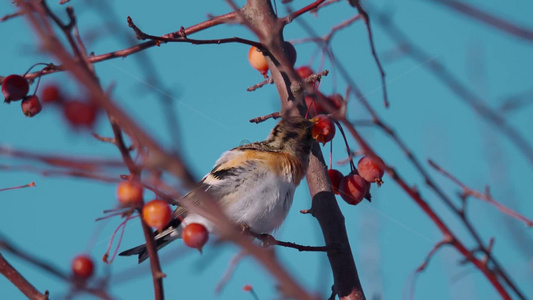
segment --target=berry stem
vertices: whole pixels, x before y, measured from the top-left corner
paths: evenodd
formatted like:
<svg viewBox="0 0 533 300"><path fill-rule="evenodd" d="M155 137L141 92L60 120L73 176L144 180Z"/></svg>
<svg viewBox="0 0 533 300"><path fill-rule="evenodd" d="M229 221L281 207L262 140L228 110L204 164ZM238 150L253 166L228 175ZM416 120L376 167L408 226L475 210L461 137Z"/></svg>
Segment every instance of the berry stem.
<svg viewBox="0 0 533 300"><path fill-rule="evenodd" d="M44 65L48 67L50 65L46 63L37 63L33 65L21 76L24 77L35 67L39 65ZM46 69L47 68L42 68L44 69L39 73L42 74L43 70ZM39 76L40 78L40 75Z"/></svg>
<svg viewBox="0 0 533 300"><path fill-rule="evenodd" d="M350 163L351 172L355 172L356 170L355 164L354 164L353 160L353 156L348 143L345 133L341 125L337 120L333 119L340 131L346 146L347 151ZM330 163L331 165L331 162Z"/></svg>
<svg viewBox="0 0 533 300"><path fill-rule="evenodd" d="M332 155L333 151L333 142L330 142L330 156L329 165L329 169L332 169L332 157L333 153Z"/></svg>

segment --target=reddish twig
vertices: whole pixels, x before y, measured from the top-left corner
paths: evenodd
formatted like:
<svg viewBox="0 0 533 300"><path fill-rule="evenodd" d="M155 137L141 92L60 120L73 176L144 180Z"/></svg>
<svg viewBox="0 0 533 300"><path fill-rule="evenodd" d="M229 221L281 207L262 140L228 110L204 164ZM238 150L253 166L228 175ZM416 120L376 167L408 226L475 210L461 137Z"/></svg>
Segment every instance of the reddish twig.
<svg viewBox="0 0 533 300"><path fill-rule="evenodd" d="M113 183L117 183L121 181L121 180L115 177L104 176L100 174L81 171L75 170L47 170L36 168L32 166L16 166L0 165L0 169L5 170L23 171L28 172L32 172L39 173L40 175L45 177L52 176L74 177L90 179L97 181Z"/></svg>
<svg viewBox="0 0 533 300"><path fill-rule="evenodd" d="M45 291L44 294L38 290L28 281L14 268L6 260L0 252L0 273L6 277L10 281L29 299L36 300L46 300L50 297L48 291Z"/></svg>
<svg viewBox="0 0 533 300"><path fill-rule="evenodd" d="M431 160L428 160L429 165L459 186L463 191L461 197L462 199L466 199L469 196L473 196L473 197L486 202L494 206L499 210L504 213L524 223L529 227L533 226L533 221L528 218L509 208L497 201L491 196L489 191L489 187L487 187L484 193L474 190L470 188L464 184L450 173L448 172Z"/></svg>
<svg viewBox="0 0 533 300"><path fill-rule="evenodd" d="M234 23L238 21L238 15L236 11L219 16L213 17L209 20L202 22L179 31L170 33L162 36L163 37L179 37L183 31L187 36L211 27L223 24ZM149 41L144 43L127 48L99 55L93 55L88 57L87 60L92 64L116 58L124 58L132 54L142 51L151 47L156 46L156 41ZM66 70L65 66L59 66L53 65L53 67L41 73L37 72L27 74L26 78L30 80L39 76Z"/></svg>
<svg viewBox="0 0 533 300"><path fill-rule="evenodd" d="M162 279L166 276L161 270L159 259L155 245L154 235L150 227L145 222L144 218L140 218L148 253L150 260L150 266L152 273L153 284L154 290L154 299L159 300L164 299L164 293L163 288Z"/></svg>
<svg viewBox="0 0 533 300"><path fill-rule="evenodd" d="M427 267L431 259L436 253L439 249L445 245L448 245L453 242L451 238L449 237L448 237L443 240L434 245L434 246L428 254L424 260L424 261L415 271L415 273L419 273L425 270Z"/></svg>
<svg viewBox="0 0 533 300"><path fill-rule="evenodd" d="M59 167L89 171L93 172L105 167L106 168L123 168L124 164L118 160L109 160L96 158L67 157L64 155L46 155L14 149L10 147L0 146L0 155L16 158L20 158L28 160L36 160L52 166Z"/></svg>
<svg viewBox="0 0 533 300"><path fill-rule="evenodd" d="M437 251L443 247L443 246L448 245L453 241L449 238L449 237L435 244L428 254L426 256L422 264L418 267L416 269L412 275L413 277L412 281L410 284L409 299L413 299L414 294L414 290L416 283L417 275L424 271L427 267L428 266L430 261Z"/></svg>
<svg viewBox="0 0 533 300"><path fill-rule="evenodd" d="M306 13L315 9L325 1L326 0L318 0L294 12L289 14L290 15L286 17L281 19L284 24L287 24L291 22L296 18Z"/></svg>
<svg viewBox="0 0 533 300"><path fill-rule="evenodd" d="M6 240L0 237L0 250L4 250L29 263L60 279L66 282L73 284L77 289L93 295L97 297L105 300L109 300L113 299L106 291L104 288L98 287L89 287L85 285L80 285L73 277L68 274L64 273L54 266L35 257L34 256L19 249L14 246Z"/></svg>
<svg viewBox="0 0 533 300"><path fill-rule="evenodd" d="M12 187L5 188L1 188L0 191L0 192L10 190L25 188L30 187L35 187L35 183L33 182L30 183L25 185L24 185Z"/></svg>

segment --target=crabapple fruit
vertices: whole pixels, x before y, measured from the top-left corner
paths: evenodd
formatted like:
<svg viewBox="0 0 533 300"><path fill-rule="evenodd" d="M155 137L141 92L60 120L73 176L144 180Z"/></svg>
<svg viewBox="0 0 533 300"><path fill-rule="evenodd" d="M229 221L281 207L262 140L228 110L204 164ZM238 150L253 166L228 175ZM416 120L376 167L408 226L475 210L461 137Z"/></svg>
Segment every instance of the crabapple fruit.
<svg viewBox="0 0 533 300"><path fill-rule="evenodd" d="M198 249L200 252L207 241L209 236L207 229L201 224L196 223L192 223L187 225L183 229L182 234L182 238L185 244L190 247Z"/></svg>
<svg viewBox="0 0 533 300"><path fill-rule="evenodd" d="M169 205L166 201L157 199L149 202L143 207L142 212L142 216L145 221L148 225L157 229L157 230L161 230L165 228L171 220L172 216L171 217L172 212Z"/></svg>
<svg viewBox="0 0 533 300"><path fill-rule="evenodd" d="M24 114L28 117L32 117L39 113L42 110L42 106L37 95L29 95L31 96L26 96L21 103L21 107Z"/></svg>
<svg viewBox="0 0 533 300"><path fill-rule="evenodd" d="M356 205L362 201L367 193L369 188L369 183L362 178L358 175L353 173L344 177L341 183L339 188L339 192L341 196L347 203L352 205Z"/></svg>
<svg viewBox="0 0 533 300"><path fill-rule="evenodd" d="M5 98L5 102L8 103L12 101L16 101L20 100L26 96L29 90L29 84L27 80L22 76L13 74L8 76L3 79L2 84L2 92Z"/></svg>

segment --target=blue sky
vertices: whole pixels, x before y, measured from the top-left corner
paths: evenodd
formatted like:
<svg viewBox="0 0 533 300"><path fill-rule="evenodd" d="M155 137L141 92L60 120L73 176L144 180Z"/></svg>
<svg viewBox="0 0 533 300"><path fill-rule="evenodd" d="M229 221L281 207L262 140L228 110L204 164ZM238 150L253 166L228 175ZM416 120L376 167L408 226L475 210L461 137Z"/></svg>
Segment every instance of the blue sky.
<svg viewBox="0 0 533 300"><path fill-rule="evenodd" d="M280 110L275 86L267 86L250 93L246 88L262 80L262 76L250 67L247 60L248 46L239 44L209 45L167 44L145 51L140 58L141 63L153 62L160 80L157 85L149 84L135 56L103 62L95 66L104 88L113 85L113 98L166 148L177 147L198 179L210 170L221 153L246 141L263 140L275 123L271 120L258 125L248 123L249 119ZM364 24L360 21L335 35L332 44L338 62L344 66L383 120L394 129L448 195L454 199L458 187L429 168L425 161L431 158L474 189L482 190L489 184L493 197L533 219L530 184L533 180L531 164L512 143L437 79L420 63L406 57L384 62L391 108L383 108L379 74L371 56ZM114 184L22 171L33 167L48 171L51 167L37 162L0 156L0 165L10 165L12 169L0 170L0 188L22 185L35 180L36 188L0 192L0 234L20 247L68 272L71 257L83 251L98 260L97 277L110 274L110 293L120 299L151 299L153 292L148 264L137 266L136 259L119 257L110 266L100 263L111 234L121 221L117 218L99 223L93 221L116 204ZM482 98L488 106L497 109L508 96L528 92L531 98L532 43L503 33L429 1L372 1L372 10L391 12L395 24L430 55L429 65L433 60L443 63L455 77ZM373 202L352 207L339 200L362 283L367 296L381 295L385 299L398 299L403 296L412 273L442 236L433 223L389 177L385 176L382 188L372 188ZM205 20L208 14L221 14L231 10L225 2L179 4L174 1L115 1L103 10L90 8L91 1L72 1L88 51L99 54L121 49L136 42L124 38L132 36L125 21L128 15L146 32L156 35L172 32ZM51 155L121 159L113 146L95 140L88 131L73 131L63 119L60 110L46 105L41 114L31 119L22 116L18 103L1 105L0 114L0 146ZM207 246L203 256L177 242L162 251L165 291L168 298L207 299L214 297L214 291L229 262L239 252L233 245ZM533 235L522 223L503 215L487 204L471 198L468 208L469 216L485 241L495 237L494 254L527 296L532 297L533 258L531 250ZM418 277L414 299L499 299L498 295L482 274L471 265L459 265L460 255L449 246L439 251L426 271ZM377 152L420 192L466 244L473 245L460 223L430 190L399 148L381 131L372 127L358 127ZM54 61L39 50L39 45L23 17L0 23L3 41L0 51L0 75L25 72L33 63ZM309 290L328 297L332 280L326 255L276 248L281 262ZM297 191L291 213L276 235L279 239L307 245L323 245L317 221L297 211L310 207L309 193L305 181ZM249 257L240 263L219 299L253 299L241 289L246 284L252 284L261 300L276 298L275 282ZM470 1L473 5L533 29L530 15L533 4L522 1ZM66 294L69 286L9 254L5 257L40 290L48 289L54 298ZM321 35L357 12L343 1L303 19ZM533 145L531 106L525 106L518 110L503 114L508 124L518 130L529 143ZM248 30L236 25L224 25L193 35L199 39L234 37L255 38ZM57 82L72 99L82 99L85 93L69 74L54 74L44 78L41 84ZM333 72L320 83L322 93L345 92L346 86L327 60L325 68ZM375 43L381 58L398 46L374 23ZM138 220L128 223L121 248L125 249L143 240ZM317 70L321 58L312 60L314 45L295 45L298 52L297 66L310 63ZM352 121L370 120L367 111L351 97L347 114ZM170 99L179 126L173 138L164 115L169 108L161 104L161 98ZM0 295L2 299L23 299L22 294L5 279L0 277ZM285 39L294 40L307 36L297 21L285 29ZM342 140L338 135L334 141L333 161L345 159ZM104 137L112 133L103 115L94 130ZM7 1L0 3L1 14L13 12L15 7ZM126 169L109 169L109 176L125 175ZM278 13L285 14L283 5L278 3ZM295 7L311 2L294 1ZM57 4L50 4L65 18ZM350 139L351 148L358 149L356 142ZM336 166L345 174L348 166ZM323 154L330 157L328 145ZM145 192L146 200L154 196Z"/></svg>

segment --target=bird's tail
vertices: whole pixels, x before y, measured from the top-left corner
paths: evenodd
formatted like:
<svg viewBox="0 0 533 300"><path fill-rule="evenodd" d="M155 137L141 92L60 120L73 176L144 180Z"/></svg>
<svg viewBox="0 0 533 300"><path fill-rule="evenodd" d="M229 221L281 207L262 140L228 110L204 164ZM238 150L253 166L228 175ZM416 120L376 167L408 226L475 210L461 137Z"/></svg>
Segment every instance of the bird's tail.
<svg viewBox="0 0 533 300"><path fill-rule="evenodd" d="M176 239L181 238L181 234L180 230L177 230L180 224L179 220L178 222L173 222L164 230L155 236L155 246L157 251L159 250L171 242ZM144 261L148 258L148 253L147 249L146 244L143 244L130 249L129 249L118 254L120 256L127 256L138 255L138 262L139 264Z"/></svg>

